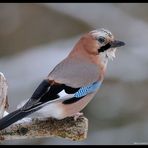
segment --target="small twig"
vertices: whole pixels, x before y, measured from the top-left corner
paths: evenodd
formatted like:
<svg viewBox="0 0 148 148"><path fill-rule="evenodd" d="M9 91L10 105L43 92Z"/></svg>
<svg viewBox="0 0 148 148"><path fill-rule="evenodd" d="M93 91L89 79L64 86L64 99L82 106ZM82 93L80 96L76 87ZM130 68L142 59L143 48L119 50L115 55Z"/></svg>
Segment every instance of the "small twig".
<svg viewBox="0 0 148 148"><path fill-rule="evenodd" d="M25 118L13 124L7 128L1 131L0 132L0 140L9 140L20 139L48 137L59 137L73 140L77 140L77 141L86 139L87 138L88 124L88 119L83 116L80 116L77 120L76 122L73 117L69 117L62 120L58 120L50 118ZM0 75L0 116L3 117L8 107L7 91L8 87L6 80L3 74L1 72Z"/></svg>

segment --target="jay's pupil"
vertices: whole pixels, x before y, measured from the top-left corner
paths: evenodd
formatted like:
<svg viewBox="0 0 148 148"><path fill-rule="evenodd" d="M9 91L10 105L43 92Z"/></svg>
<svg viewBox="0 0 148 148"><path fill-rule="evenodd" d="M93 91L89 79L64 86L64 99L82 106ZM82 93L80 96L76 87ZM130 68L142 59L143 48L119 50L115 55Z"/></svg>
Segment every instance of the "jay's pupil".
<svg viewBox="0 0 148 148"><path fill-rule="evenodd" d="M101 43L103 43L105 40L105 38L103 37L101 37L97 40Z"/></svg>

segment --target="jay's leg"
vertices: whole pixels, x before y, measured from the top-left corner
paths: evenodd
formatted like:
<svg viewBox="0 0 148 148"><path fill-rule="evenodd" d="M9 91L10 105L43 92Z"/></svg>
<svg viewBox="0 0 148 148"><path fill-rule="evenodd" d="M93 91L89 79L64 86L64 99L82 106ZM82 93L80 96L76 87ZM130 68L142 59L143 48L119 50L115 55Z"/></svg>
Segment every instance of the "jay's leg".
<svg viewBox="0 0 148 148"><path fill-rule="evenodd" d="M79 112L77 113L73 116L75 121L82 115L84 114Z"/></svg>

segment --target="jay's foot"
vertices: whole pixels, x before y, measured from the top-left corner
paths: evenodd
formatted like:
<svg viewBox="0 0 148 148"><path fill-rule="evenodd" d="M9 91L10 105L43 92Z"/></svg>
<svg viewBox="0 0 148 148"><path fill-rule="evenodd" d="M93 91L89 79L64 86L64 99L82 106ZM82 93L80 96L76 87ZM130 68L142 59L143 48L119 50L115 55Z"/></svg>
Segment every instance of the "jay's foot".
<svg viewBox="0 0 148 148"><path fill-rule="evenodd" d="M79 112L75 114L74 117L74 121L75 121L82 115L84 114Z"/></svg>

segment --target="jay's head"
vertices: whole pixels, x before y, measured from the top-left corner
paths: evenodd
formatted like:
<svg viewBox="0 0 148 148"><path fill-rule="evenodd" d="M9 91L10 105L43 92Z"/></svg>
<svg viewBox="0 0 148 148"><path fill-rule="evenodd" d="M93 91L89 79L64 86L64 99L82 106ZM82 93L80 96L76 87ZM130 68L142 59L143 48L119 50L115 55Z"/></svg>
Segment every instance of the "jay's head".
<svg viewBox="0 0 148 148"><path fill-rule="evenodd" d="M115 56L116 48L122 46L126 45L125 44L124 42L117 40L114 39L114 37L111 32L107 30L102 28L103 29L98 30L94 30L90 32L89 33L84 35L81 39L81 40L83 43L84 49L91 54L95 54L103 56L108 59L113 59Z"/></svg>

